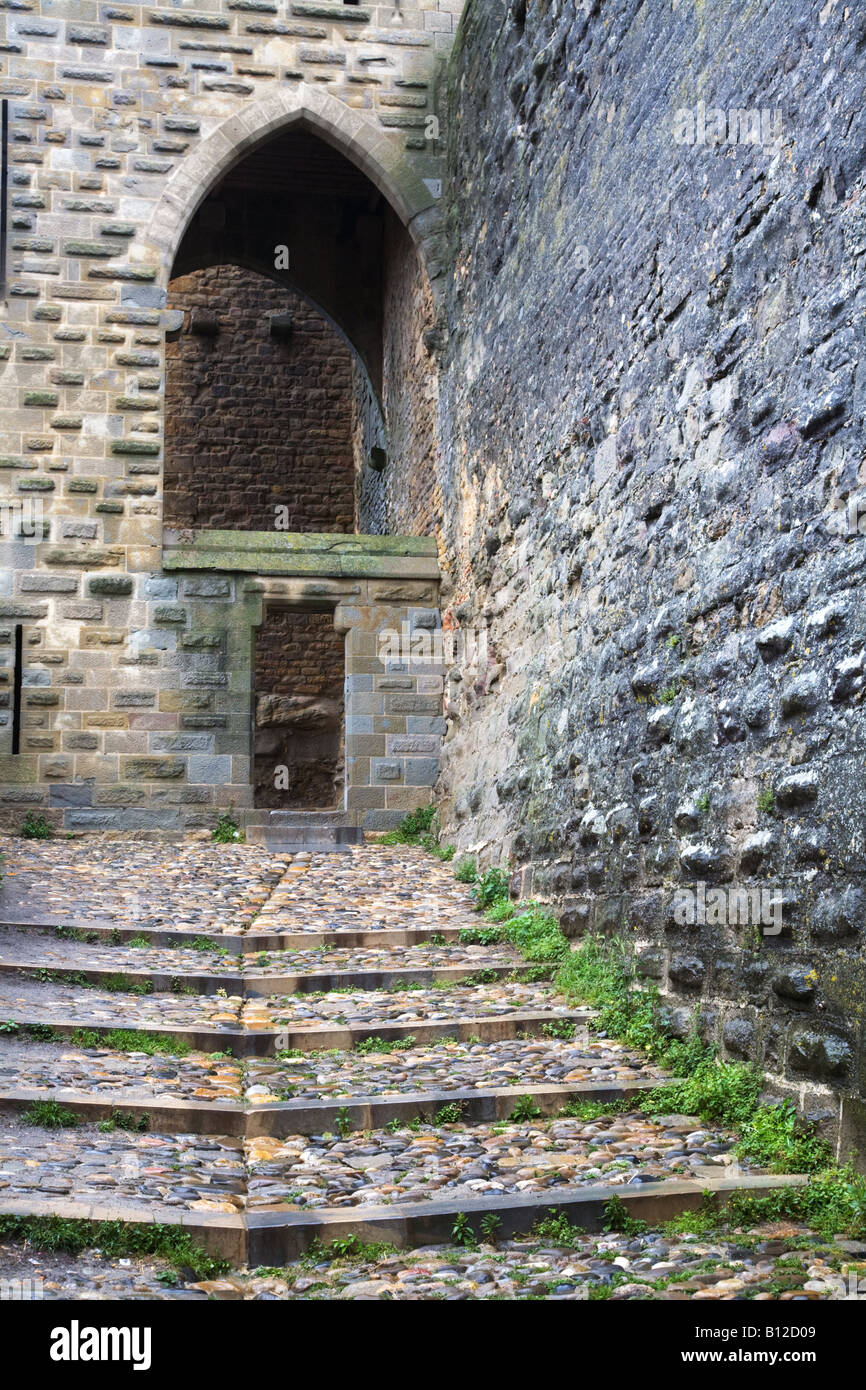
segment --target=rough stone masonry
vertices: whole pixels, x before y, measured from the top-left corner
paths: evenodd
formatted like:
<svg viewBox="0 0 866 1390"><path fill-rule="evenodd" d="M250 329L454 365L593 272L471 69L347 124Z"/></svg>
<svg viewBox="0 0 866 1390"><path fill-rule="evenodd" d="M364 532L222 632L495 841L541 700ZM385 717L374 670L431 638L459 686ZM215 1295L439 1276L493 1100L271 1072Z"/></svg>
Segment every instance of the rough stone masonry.
<svg viewBox="0 0 866 1390"><path fill-rule="evenodd" d="M484 633L474 666L451 673L441 804L448 833L463 847L516 864L515 888L556 903L571 931L619 932L635 944L640 973L657 981L680 1031L700 1004L702 1026L729 1057L759 1059L779 1088L840 1128L840 1153L865 1145L864 964L866 607L863 602L866 364L863 359L866 114L866 12L858 5L726 0L711 4L500 2L469 5L449 72L446 200L453 262L440 416L448 593L445 621ZM679 889L731 905L739 888L778 894L783 928L776 935L725 910L690 925L674 915Z"/></svg>

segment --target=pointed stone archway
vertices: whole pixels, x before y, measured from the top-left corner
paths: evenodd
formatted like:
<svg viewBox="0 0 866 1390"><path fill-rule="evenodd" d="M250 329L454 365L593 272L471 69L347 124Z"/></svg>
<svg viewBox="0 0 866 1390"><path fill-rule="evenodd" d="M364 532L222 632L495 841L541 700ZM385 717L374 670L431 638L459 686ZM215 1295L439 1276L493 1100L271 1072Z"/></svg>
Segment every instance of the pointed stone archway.
<svg viewBox="0 0 866 1390"><path fill-rule="evenodd" d="M353 109L324 91L303 83L294 92L278 92L229 117L197 146L172 175L144 233L143 242L156 253L162 267L161 284L167 286L180 242L194 213L221 178L255 148L295 125L305 127L338 150L356 165L384 196L410 234L425 267L435 298L442 273L443 234L435 179L424 180L395 145L364 113Z"/></svg>

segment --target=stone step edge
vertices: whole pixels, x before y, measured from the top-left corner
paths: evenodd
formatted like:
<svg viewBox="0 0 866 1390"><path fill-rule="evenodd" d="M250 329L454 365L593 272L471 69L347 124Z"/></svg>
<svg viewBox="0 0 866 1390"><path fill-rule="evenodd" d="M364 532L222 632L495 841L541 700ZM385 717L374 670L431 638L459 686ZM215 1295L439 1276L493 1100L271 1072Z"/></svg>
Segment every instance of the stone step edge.
<svg viewBox="0 0 866 1390"><path fill-rule="evenodd" d="M92 1201L81 1195L73 1200L66 1198L13 1198L0 1195L0 1217L53 1218L96 1224L107 1221L146 1225L159 1224L180 1227L188 1232L195 1243L212 1255L229 1260L233 1267L244 1268L247 1259L248 1233L245 1215L214 1212L199 1212L181 1211L176 1207Z"/></svg>
<svg viewBox="0 0 866 1390"><path fill-rule="evenodd" d="M722 1207L734 1192L745 1192L755 1196L766 1195L781 1188L802 1185L810 1180L804 1175L744 1175L735 1179L665 1180L629 1192L624 1185L610 1186L602 1184L570 1190L561 1188L533 1194L484 1195L479 1198L362 1208L319 1208L312 1212L281 1213L246 1211L249 1266L277 1266L302 1254L317 1239L327 1246L331 1241L355 1236L369 1243L382 1241L403 1248L432 1244L453 1245L452 1232L455 1219L460 1212L467 1216L476 1234L480 1235L480 1220L489 1213L500 1216L497 1238L506 1239L528 1233L538 1219L551 1213L565 1215L570 1222L591 1234L603 1230L606 1204L615 1196L622 1201L631 1217L646 1221L651 1228L683 1212L701 1208L707 1194L712 1194Z"/></svg>
<svg viewBox="0 0 866 1390"><path fill-rule="evenodd" d="M429 943L432 937L443 937L446 942L458 942L462 931L469 929L460 927L362 930L282 933L250 931L246 934L216 934L204 930L138 927L119 927L109 923L86 924L78 929L109 938L118 933L121 945L137 937L147 936L151 947L186 946L195 939L210 937L218 947L223 947L232 954L262 950L309 949L315 944L346 948L384 946L406 946ZM7 921L0 921L0 933L4 929L44 931L71 930L72 924L47 921Z"/></svg>
<svg viewBox="0 0 866 1390"><path fill-rule="evenodd" d="M285 1050L315 1051L332 1049L349 1051L358 1043L372 1037L393 1040L413 1036L420 1045L449 1035L462 1042L477 1036L481 1042L512 1039L522 1030L538 1037L545 1023L564 1020L579 1024L597 1016L594 1011L577 1010L559 1014L531 1012L491 1017L460 1017L429 1023L374 1023L352 1027L295 1029L287 1028L252 1030L233 1028L223 1030L156 1024L133 1019L103 1023L84 1020L29 1018L25 1014L14 1019L20 1029L49 1027L61 1037L71 1037L76 1030L93 1031L100 1037L116 1031L133 1030L149 1034L173 1037L186 1042L194 1051L223 1052L230 1048L235 1058L272 1056L278 1039Z"/></svg>
<svg viewBox="0 0 866 1390"><path fill-rule="evenodd" d="M497 980L514 974L519 981L536 968L516 959L513 963L491 966L451 966L385 970L348 970L323 973L295 973L286 975L246 974L219 974L132 968L120 966L116 968L66 965L48 966L42 962L0 961L0 974L33 978L47 969L56 975L77 975L94 984L122 975L132 983L151 984L153 993L173 993L172 982L191 987L198 995L215 995L223 988L229 995L246 999L318 992L343 992L347 990L386 991L399 980L430 985L435 981L461 981L486 971L494 971Z"/></svg>
<svg viewBox="0 0 866 1390"><path fill-rule="evenodd" d="M52 1100L93 1124L119 1110L138 1117L147 1114L154 1123L149 1126L150 1133L192 1133L252 1138L319 1134L325 1131L335 1132L337 1114L347 1115L354 1131L379 1130L395 1119L433 1118L443 1104L458 1102L463 1106L461 1123L482 1124L507 1119L519 1099L528 1095L538 1107L544 1119L555 1115L562 1104L572 1100L614 1101L631 1098L671 1082L638 1080L619 1084L608 1082L498 1087L484 1089L421 1091L386 1097L367 1095L346 1096L320 1101L261 1102L196 1101L167 1097L150 1101L137 1094L127 1097L122 1090L105 1097L68 1089L18 1088L0 1092L0 1113L21 1113L39 1101Z"/></svg>
<svg viewBox="0 0 866 1390"><path fill-rule="evenodd" d="M480 1236L480 1219L491 1213L500 1217L497 1238L506 1239L527 1234L539 1219L549 1214L565 1215L570 1222L591 1234L603 1230L606 1204L616 1196L625 1206L629 1215L654 1227L686 1211L699 1209L708 1194L715 1197L721 1209L735 1192L758 1197L809 1182L808 1175L753 1175L700 1181L667 1179L638 1189L602 1184L528 1194L487 1194L475 1199L438 1200L402 1205L319 1209L289 1213L250 1211L237 1214L180 1212L175 1208L61 1199L0 1197L0 1216L55 1217L89 1222L160 1223L180 1226L210 1253L229 1259L235 1268L282 1265L302 1255L316 1239L325 1245L354 1236L368 1243L385 1242L400 1248L437 1244L451 1246L455 1217L464 1213L476 1234Z"/></svg>

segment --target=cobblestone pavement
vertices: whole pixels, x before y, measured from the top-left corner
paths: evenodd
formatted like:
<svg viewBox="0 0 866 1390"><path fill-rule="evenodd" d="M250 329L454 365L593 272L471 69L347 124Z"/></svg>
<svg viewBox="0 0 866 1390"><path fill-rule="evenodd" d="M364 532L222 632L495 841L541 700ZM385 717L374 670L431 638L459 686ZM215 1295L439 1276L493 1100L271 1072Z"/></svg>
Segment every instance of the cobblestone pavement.
<svg viewBox="0 0 866 1390"><path fill-rule="evenodd" d="M485 1193L536 1192L569 1186L642 1184L677 1177L719 1175L730 1160L731 1136L720 1131L697 1128L690 1117L672 1117L655 1121L635 1114L602 1118L590 1123L570 1118L532 1123L419 1125L339 1138L333 1135L249 1140L249 1208L286 1204L290 1209L425 1202L447 1195L461 1200Z"/></svg>
<svg viewBox="0 0 866 1390"><path fill-rule="evenodd" d="M84 1029L97 1025L128 1029L139 1029L153 1025L176 1028L204 1027L218 1031L238 1028L243 1001L239 996L224 999L213 995L185 995L168 992L139 995L120 990L115 993L98 988L53 981L42 983L24 976L0 976L0 1019L8 1021L34 1021L49 1028L53 1023L70 1022Z"/></svg>
<svg viewBox="0 0 866 1390"><path fill-rule="evenodd" d="M331 1025L416 1024L506 1016L513 1013L542 1013L557 1017L574 1012L550 987L538 984L495 983L477 986L456 985L441 989L349 990L332 991L325 994L277 996L247 1000L243 1006L243 1023L248 1028L313 1028Z"/></svg>
<svg viewBox="0 0 866 1390"><path fill-rule="evenodd" d="M193 1052L183 1057L117 1051L105 1048L74 1048L60 1044L21 1042L8 1039L0 1049L0 1093L17 1089L30 1089L48 1092L60 1101L71 1092L88 1092L100 1098L117 1098L118 1103L142 1100L155 1102L159 1100L216 1101L226 1104L241 1100L243 1091L243 1071L241 1063L233 1059Z"/></svg>
<svg viewBox="0 0 866 1390"><path fill-rule="evenodd" d="M93 923L145 928L168 927L205 933L246 930L284 873L289 859L256 846L219 845L192 839L176 842L153 841L107 836L77 838L73 840L25 841L16 837L0 836L4 877L0 897L0 920L41 921L84 927Z"/></svg>
<svg viewBox="0 0 866 1390"><path fill-rule="evenodd" d="M102 988L56 981L41 982L22 975L0 976L0 1019L10 1022L34 1021L46 1027L68 1021L82 1028L97 1025L137 1030L154 1025L169 1028L205 1028L220 1031L242 1028L251 1031L290 1029L309 1030L347 1026L409 1024L506 1017L511 1014L540 1013L556 1018L573 1011L544 986L512 984L455 987L439 990L355 991L245 999L238 995L229 996L158 992L139 994L122 987L115 993Z"/></svg>
<svg viewBox="0 0 866 1390"><path fill-rule="evenodd" d="M425 1091L537 1086L547 1084L625 1083L648 1079L664 1080L664 1071L615 1043L589 1037L578 1043L541 1039L513 1039L474 1044L450 1042L428 1047L416 1046L390 1054L347 1052L305 1053L283 1061L251 1060L247 1069L247 1099L260 1104L291 1088L297 1099L314 1100L328 1096L371 1095L386 1096Z"/></svg>
<svg viewBox="0 0 866 1390"><path fill-rule="evenodd" d="M192 947L162 948L80 941L40 931L8 929L0 933L0 959L7 965L58 972L71 972L94 969L106 970L119 974L132 971L182 975L189 974L240 974L240 957L224 950L198 949ZM200 937L203 944L211 938Z"/></svg>
<svg viewBox="0 0 866 1390"><path fill-rule="evenodd" d="M826 1242L802 1227L758 1227L747 1236L708 1240L695 1235L666 1237L658 1232L640 1236L577 1237L566 1249L548 1237L506 1241L472 1248L433 1246L382 1253L373 1258L330 1259L316 1254L280 1269L258 1269L203 1281L184 1276L160 1260L105 1259L93 1250L75 1258L32 1251L12 1242L0 1242L0 1278L38 1286L38 1296L46 1299L129 1300L490 1300L584 1300L725 1301L736 1300L827 1301L866 1275L866 1245Z"/></svg>
<svg viewBox="0 0 866 1390"><path fill-rule="evenodd" d="M523 965L518 953L505 946L463 945L457 942L445 944L338 949L323 947L299 950L243 953L244 970L253 975L314 974L347 971L386 971L396 973L422 969L463 967L479 971L497 967L514 969Z"/></svg>
<svg viewBox="0 0 866 1390"><path fill-rule="evenodd" d="M0 1120L0 1197L43 1196L50 1195L108 1201L115 1205L182 1207L187 1210L235 1212L245 1205L245 1168L242 1140L189 1134L169 1135L127 1132L119 1129L105 1134L91 1124L56 1131L30 1127L22 1123Z"/></svg>
<svg viewBox="0 0 866 1390"><path fill-rule="evenodd" d="M414 846L353 846L346 855L296 857L256 921L256 931L287 932L360 931L421 928L435 932L450 928L477 928L478 922L467 887L456 882L452 866L441 863Z"/></svg>
<svg viewBox="0 0 866 1390"><path fill-rule="evenodd" d="M485 1193L532 1192L604 1182L616 1185L706 1174L712 1164L720 1168L729 1157L730 1136L716 1131L694 1130L690 1119L650 1122L637 1114L586 1123L574 1119L524 1124L419 1126L339 1137L331 1134L285 1139L254 1138L247 1141L190 1134L164 1135L115 1129L107 1133L88 1123L57 1130L34 1129L19 1121L0 1120L0 1195L16 1198L25 1195L88 1196L147 1205L181 1206L189 1210L302 1209L431 1201L446 1194L461 1199Z"/></svg>
<svg viewBox="0 0 866 1390"><path fill-rule="evenodd" d="M154 1301L161 1300L206 1302L210 1297L219 1297L189 1283L164 1260L133 1258L105 1259L96 1249L75 1256L37 1251L18 1242L0 1240L0 1281L5 1281L11 1299L105 1301Z"/></svg>
<svg viewBox="0 0 866 1390"><path fill-rule="evenodd" d="M0 927L0 1202L44 1212L51 1202L104 1203L120 1214L219 1216L340 1210L363 1223L365 1207L484 1202L550 1193L550 1202L599 1184L627 1196L658 1182L712 1181L731 1172L732 1134L683 1115L645 1117L635 1099L591 1106L579 1088L598 1082L610 1093L627 1084L665 1081L664 1073L645 1058L592 1032L550 982L511 975L518 955L505 945L478 945L479 918L451 866L407 846L366 845L346 854L278 856L253 846L108 837L29 843L6 837L0 921L42 923L29 929ZM657 1232L584 1237L560 1219L545 1223L530 1237L456 1249L441 1245L412 1250L313 1251L279 1271L236 1271L208 1280L159 1259L103 1259L95 1249L74 1257L33 1251L22 1239L0 1243L0 1279L39 1278L43 1297L149 1299L818 1298L833 1297L838 1275L866 1249L828 1245L802 1230L726 1239ZM162 1030L307 1033L312 1050L240 1062L217 1041L212 1054L197 1052ZM408 1105L385 1128L353 1131L344 1101L360 1097L407 1097ZM510 1118L490 1123L464 1110L454 1092L513 1089ZM332 975L353 972L336 990L286 994L278 977ZM370 1041L352 1050L315 1050L315 1035L348 1026L362 1029ZM221 949L220 936L297 937L286 950ZM291 1133L308 1103L331 1101L327 1132ZM577 1098L547 1096L559 1113L541 1118L531 1088L573 1086ZM68 1110L85 1094L110 1106L110 1120ZM415 982L408 971L470 970L470 979ZM185 945L151 945L147 932L169 928L189 934ZM468 1036L476 1019L489 1031L517 1029L514 1038ZM442 1030L434 1042L420 1042L413 1032L435 1022ZM418 932L388 945L363 933ZM365 973L384 974L388 988L361 988ZM422 1093L436 1103L414 1116L410 1097ZM94 1027L137 1031L102 1041ZM67 1039L50 1036L60 1022L80 1030ZM154 992L149 976L169 977L172 987ZM135 942L112 935L112 927L134 928ZM350 944L336 945L331 934L354 933ZM23 1088L35 1097L9 1108ZM108 972L93 985L80 972ZM219 1133L220 1115L239 1137ZM207 995L191 977L208 977Z"/></svg>
<svg viewBox="0 0 866 1390"><path fill-rule="evenodd" d="M348 1299L373 1300L560 1299L578 1301L597 1298L712 1301L740 1299L771 1300L825 1300L839 1297L840 1292L866 1273L866 1244L826 1242L802 1227L756 1227L748 1236L709 1240L696 1235L666 1236L656 1231L641 1235L573 1236L567 1249L551 1237L508 1240L471 1249L430 1246L386 1253L373 1258L304 1260L282 1269L253 1271L250 1275L196 1284L216 1298Z"/></svg>

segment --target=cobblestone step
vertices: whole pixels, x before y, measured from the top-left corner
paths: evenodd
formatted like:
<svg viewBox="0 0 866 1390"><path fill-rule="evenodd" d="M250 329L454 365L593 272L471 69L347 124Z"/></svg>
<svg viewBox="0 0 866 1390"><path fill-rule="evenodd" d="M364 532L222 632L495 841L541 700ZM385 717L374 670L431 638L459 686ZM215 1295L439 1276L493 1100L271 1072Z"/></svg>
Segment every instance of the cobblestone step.
<svg viewBox="0 0 866 1390"><path fill-rule="evenodd" d="M181 845L175 858L108 841L82 848L75 842L14 849L13 885L0 902L0 1213L183 1224L196 1241L238 1267L289 1262L315 1243L350 1238L419 1247L451 1240L456 1222L480 1233L483 1218L499 1220L498 1239L517 1238L553 1209L588 1232L600 1229L614 1195L636 1216L655 1223L736 1191L768 1192L802 1180L741 1171L732 1165L731 1137L683 1116L646 1118L636 1107L641 1095L669 1079L649 1061L587 1031L593 1010L571 1007L505 946L476 946L479 918L452 868L408 847L348 845L341 854L272 855L255 846ZM24 1121L50 1119L55 1112L33 1109L48 1099L79 1118L77 1127L47 1131ZM179 1054L144 1055L161 1041ZM45 930L54 923L79 930L59 936ZM229 1281L225 1297L248 1296Z"/></svg>
<svg viewBox="0 0 866 1390"><path fill-rule="evenodd" d="M0 1036L0 1088L7 1090L16 1085L47 1089L65 1086L98 1094L133 1093L145 1098L162 1094L192 1098L246 1097L256 1105L276 1100L288 1089L299 1099L313 1101L368 1095L391 1098L422 1092L448 1093L454 1090L502 1090L517 1094L525 1088L594 1085L621 1087L644 1081L659 1085L668 1079L663 1071L615 1044L592 1037L580 1029L574 1041L514 1038L484 1043L441 1040L436 1044L402 1046L390 1054L371 1051L336 1052L314 1050L281 1059L250 1059L246 1066L246 1087L240 1061L204 1053L171 1056L14 1039L14 1035Z"/></svg>
<svg viewBox="0 0 866 1390"><path fill-rule="evenodd" d="M247 827L246 838L251 843L262 846L273 853L285 853L306 850L316 854L347 854L350 845L363 843L363 830L350 826L317 826L308 828L278 824L274 825L253 825Z"/></svg>
<svg viewBox="0 0 866 1390"><path fill-rule="evenodd" d="M698 1211L711 1196L721 1211L733 1192L743 1192L759 1197L806 1182L800 1175L770 1176L761 1175L699 1181L670 1180L637 1192L601 1184L581 1189L466 1200L437 1200L415 1205L399 1205L306 1212L252 1212L232 1214L142 1203L62 1197L9 1197L0 1192L0 1216L47 1217L98 1224L105 1221L156 1222L182 1227L204 1249L226 1259L237 1269L286 1265L314 1246L354 1238L368 1244L383 1242L399 1249L450 1243L458 1216L464 1216L477 1237L482 1235L481 1222L487 1215L498 1219L497 1238L504 1240L526 1234L544 1217L561 1215L585 1232L603 1231L608 1204L615 1195L631 1217L656 1228L685 1211Z"/></svg>
<svg viewBox="0 0 866 1390"><path fill-rule="evenodd" d="M170 1132L129 1123L142 1118L142 1111L123 1112L125 1123L99 1127L95 1123L42 1127L46 1108L21 1115L9 1108L0 1118L0 1195L11 1197L110 1195L113 1201L223 1212L266 1210L280 1212L411 1204L593 1187L599 1183L621 1188L699 1177L715 1181L732 1162L730 1134L716 1128L694 1128L691 1116L648 1117L636 1112L588 1120L561 1116L467 1122L452 1117L461 1110L454 1101L433 1120L423 1122L400 1107L389 1127L352 1129L348 1107L341 1127L300 1132L292 1126L286 1135L206 1133L174 1126ZM359 1122L369 1118L370 1104L355 1108ZM311 1107L311 1118L326 1119L326 1107ZM209 1111L208 1122L212 1127L219 1112Z"/></svg>
<svg viewBox="0 0 866 1390"><path fill-rule="evenodd" d="M220 948L232 954L261 951L307 950L318 947L334 947L344 951L356 947L364 949L413 947L428 944L441 938L448 944L460 944L462 927L395 929L283 932L275 933L256 931L253 926L242 934L225 931L200 932L194 929L178 930L118 924L109 919L58 921L53 918L35 916L29 919L14 917L0 921L0 931L16 931L58 935L76 933L81 939L126 945L132 940L144 937L152 948L171 948L188 949L194 941L209 938Z"/></svg>
<svg viewBox="0 0 866 1390"><path fill-rule="evenodd" d="M755 1301L838 1299L862 1273L863 1243L822 1239L804 1227L788 1225L781 1237L776 1226L763 1224L746 1243L736 1236L666 1235L653 1230L639 1235L607 1232L572 1237L568 1247L557 1246L550 1233L500 1239L466 1247L450 1242L393 1250L372 1250L345 1257L324 1245L318 1255L277 1268L259 1266L210 1279L183 1278L156 1259L107 1259L98 1253L66 1256L0 1242L0 1264L5 1276L39 1288L37 1296L46 1300L90 1298L201 1301L328 1301L509 1300L583 1301L600 1297L612 1300L711 1301L748 1298Z"/></svg>
<svg viewBox="0 0 866 1390"><path fill-rule="evenodd" d="M0 960L0 974L43 980L52 973L58 976L73 975L98 987L122 975L131 986L144 986L150 993L173 992L184 994L215 994L220 990L243 999L264 998L274 995L341 993L354 990L365 992L392 992L397 983L431 986L435 983L458 983L472 980L480 973L477 967L469 966L391 971L337 971L326 974L291 975L196 973L184 970L167 972L153 969L140 969L119 960L116 968L47 966L37 961L7 962ZM533 968L513 964L484 967L483 973L496 979L531 979Z"/></svg>
<svg viewBox="0 0 866 1390"><path fill-rule="evenodd" d="M85 1011L78 1016L24 1013L15 1020L21 1032L43 1038L47 1030L74 1041L84 1032L100 1038L109 1036L118 1029L131 1029L158 1037L176 1040L191 1049L212 1052L225 1050L237 1058L269 1057L283 1050L313 1051L320 1049L350 1050L370 1039L398 1040L411 1038L421 1043L433 1043L448 1038L485 1042L520 1036L540 1035L549 1018L543 1015L518 1013L502 1018L480 1017L456 1017L440 1022L348 1027L309 1027L245 1030L228 1026L218 1028L163 1025L125 1015L111 1021L96 1022ZM573 1021L577 1024L586 1020L587 1014L574 1014Z"/></svg>
<svg viewBox="0 0 866 1390"><path fill-rule="evenodd" d="M391 1123L433 1122L444 1106L459 1105L463 1124L485 1124L508 1119L518 1102L528 1100L541 1116L554 1116L571 1102L591 1101L608 1105L633 1100L656 1085L648 1081L619 1086L597 1083L580 1086L544 1086L465 1091L455 1090L410 1093L387 1099L374 1095L357 1095L338 1101L272 1100L262 1104L245 1104L242 1099L216 1097L206 1102L160 1095L143 1099L139 1092L113 1091L110 1097L68 1087L16 1087L0 1090L0 1115L21 1116L39 1102L51 1099L88 1123L111 1119L117 1112L148 1122L144 1127L166 1134L191 1132L200 1134L284 1138L291 1135L311 1135L338 1131L344 1123L359 1131L379 1129Z"/></svg>
<svg viewBox="0 0 866 1390"><path fill-rule="evenodd" d="M0 928L0 974L17 974L45 979L52 973L62 982L71 977L98 985L124 977L135 985L148 985L154 991L213 993L220 989L243 997L350 989L368 990L389 989L400 983L458 982L484 976L488 982L501 978L532 978L538 970L525 965L515 952L501 947L463 946L457 943L369 949L365 951L309 949L291 951L230 953L224 949L203 949L205 942L199 938L199 949L85 942L68 937Z"/></svg>
<svg viewBox="0 0 866 1390"><path fill-rule="evenodd" d="M440 1041L435 1047L417 1044L392 1051L317 1052L284 1059L251 1059L247 1069L247 1097L259 1104L287 1092L308 1100L376 1094L384 1098L408 1093L501 1088L516 1091L535 1086L603 1084L619 1087L647 1079L658 1085L670 1078L660 1068L615 1043L592 1037L582 1025L570 1041L539 1036L477 1042Z"/></svg>

